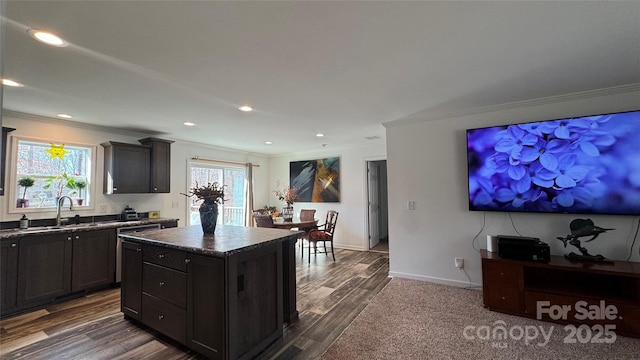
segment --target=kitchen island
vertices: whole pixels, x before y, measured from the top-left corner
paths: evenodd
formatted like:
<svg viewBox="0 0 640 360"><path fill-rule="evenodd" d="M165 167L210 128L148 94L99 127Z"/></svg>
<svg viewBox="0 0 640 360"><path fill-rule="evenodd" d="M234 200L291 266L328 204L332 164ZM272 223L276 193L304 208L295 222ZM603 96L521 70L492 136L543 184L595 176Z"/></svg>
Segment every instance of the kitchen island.
<svg viewBox="0 0 640 360"><path fill-rule="evenodd" d="M121 309L126 318L142 323L212 359L248 359L253 358L276 346L282 341L284 321L292 322L297 320L295 297L295 242L302 232L276 229L218 225L214 235L203 235L200 225L120 235L123 240L122 248L123 258L121 292Z"/></svg>

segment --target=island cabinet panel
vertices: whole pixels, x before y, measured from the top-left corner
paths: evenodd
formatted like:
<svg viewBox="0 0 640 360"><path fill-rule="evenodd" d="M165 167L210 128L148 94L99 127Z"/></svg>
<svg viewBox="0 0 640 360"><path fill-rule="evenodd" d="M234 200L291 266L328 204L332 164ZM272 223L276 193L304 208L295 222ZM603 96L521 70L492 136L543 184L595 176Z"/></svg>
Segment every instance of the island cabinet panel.
<svg viewBox="0 0 640 360"><path fill-rule="evenodd" d="M193 227L151 231L140 236L124 235L123 248L132 247L127 243L132 242L142 247L142 256L138 250L131 250L135 255L125 259L124 264L137 262L142 269L142 281L139 274L140 268L131 264L123 268L122 288L123 292L123 312L128 315L141 297L141 306L135 309L141 317L129 316L166 335L211 359L249 359L264 357L283 340L283 253L281 239L295 241L296 234L278 230L220 226L214 239L202 236L200 226ZM193 243L204 244L202 249L193 247ZM237 240L241 234L246 234L246 240ZM184 240L173 240L182 236ZM126 304L129 299L134 305Z"/></svg>
<svg viewBox="0 0 640 360"><path fill-rule="evenodd" d="M280 244L273 243L250 252L237 253L229 258L229 295L230 301L229 312L230 352L230 358L253 358L256 354L255 349L263 349L282 335L283 317L282 300L282 253Z"/></svg>
<svg viewBox="0 0 640 360"><path fill-rule="evenodd" d="M0 273L1 281L0 296L1 298L0 307L4 311L12 309L16 307L17 291L18 267L18 252L19 240L5 240L1 242L0 257Z"/></svg>
<svg viewBox="0 0 640 360"><path fill-rule="evenodd" d="M72 291L76 291L94 289L105 287L114 282L116 250L116 233L114 229L101 230L73 233L73 242Z"/></svg>
<svg viewBox="0 0 640 360"><path fill-rule="evenodd" d="M227 340L225 331L226 325L225 315L227 306L225 299L225 268L223 259L197 255L189 254L187 296L187 318L187 339L189 347L212 359L226 359L225 344Z"/></svg>
<svg viewBox="0 0 640 360"><path fill-rule="evenodd" d="M122 268L121 291L121 311L127 316L138 321L141 320L140 314L142 297L142 245L134 242L122 241Z"/></svg>
<svg viewBox="0 0 640 360"><path fill-rule="evenodd" d="M20 239L19 250L19 257L17 306L34 305L42 302L46 302L58 297L71 293L72 239L71 234L51 234L46 236L26 236Z"/></svg>

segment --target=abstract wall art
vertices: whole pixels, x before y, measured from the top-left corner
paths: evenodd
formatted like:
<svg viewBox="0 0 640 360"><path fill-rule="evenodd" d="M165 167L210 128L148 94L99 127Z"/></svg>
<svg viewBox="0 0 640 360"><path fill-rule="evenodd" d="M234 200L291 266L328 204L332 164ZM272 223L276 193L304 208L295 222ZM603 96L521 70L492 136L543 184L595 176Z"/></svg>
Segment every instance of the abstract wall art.
<svg viewBox="0 0 640 360"><path fill-rule="evenodd" d="M340 202L340 158L338 157L320 159L290 162L290 186L295 188L301 202Z"/></svg>

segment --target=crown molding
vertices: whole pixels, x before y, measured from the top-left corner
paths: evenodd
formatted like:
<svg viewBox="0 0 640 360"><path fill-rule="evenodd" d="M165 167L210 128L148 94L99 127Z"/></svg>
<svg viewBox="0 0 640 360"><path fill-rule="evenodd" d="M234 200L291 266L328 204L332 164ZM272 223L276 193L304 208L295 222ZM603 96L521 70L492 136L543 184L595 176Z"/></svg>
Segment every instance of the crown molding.
<svg viewBox="0 0 640 360"><path fill-rule="evenodd" d="M382 125L386 128L426 122L430 121L474 115L530 107L572 101L597 97L632 93L636 92L640 93L640 83L632 83L630 84L566 94L526 100L474 108L435 114L418 113L407 117L396 120L383 123Z"/></svg>

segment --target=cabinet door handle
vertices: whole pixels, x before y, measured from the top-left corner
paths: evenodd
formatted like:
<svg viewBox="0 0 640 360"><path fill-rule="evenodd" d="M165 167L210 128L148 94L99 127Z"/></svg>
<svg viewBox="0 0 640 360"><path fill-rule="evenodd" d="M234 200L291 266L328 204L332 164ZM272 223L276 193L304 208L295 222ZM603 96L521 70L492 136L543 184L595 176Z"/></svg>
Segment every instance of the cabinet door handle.
<svg viewBox="0 0 640 360"><path fill-rule="evenodd" d="M154 191L157 191L159 189L156 187L154 187Z"/></svg>
<svg viewBox="0 0 640 360"><path fill-rule="evenodd" d="M500 298L503 300L507 300L506 299L504 296Z"/></svg>
<svg viewBox="0 0 640 360"><path fill-rule="evenodd" d="M80 236L79 235L75 235L75 239L80 239Z"/></svg>
<svg viewBox="0 0 640 360"><path fill-rule="evenodd" d="M501 271L500 276L504 276L504 273L502 272Z"/></svg>
<svg viewBox="0 0 640 360"><path fill-rule="evenodd" d="M11 246L11 247L15 247L18 245L16 243L12 243Z"/></svg>
<svg viewBox="0 0 640 360"><path fill-rule="evenodd" d="M71 239L72 241L72 237L70 236L66 239L70 241Z"/></svg>
<svg viewBox="0 0 640 360"><path fill-rule="evenodd" d="M163 320L164 319L164 315L159 315L158 318L159 320Z"/></svg>
<svg viewBox="0 0 640 360"><path fill-rule="evenodd" d="M142 250L142 248L136 248L137 253L138 252L141 252Z"/></svg>
<svg viewBox="0 0 640 360"><path fill-rule="evenodd" d="M164 259L165 255L164 254L160 254L158 255L159 259Z"/></svg>
<svg viewBox="0 0 640 360"><path fill-rule="evenodd" d="M113 187L113 191L117 191L118 190L117 187Z"/></svg>
<svg viewBox="0 0 640 360"><path fill-rule="evenodd" d="M185 259L185 264L189 264L190 263L190 259Z"/></svg>
<svg viewBox="0 0 640 360"><path fill-rule="evenodd" d="M161 281L160 280L159 285L161 287L165 285L165 282Z"/></svg>

